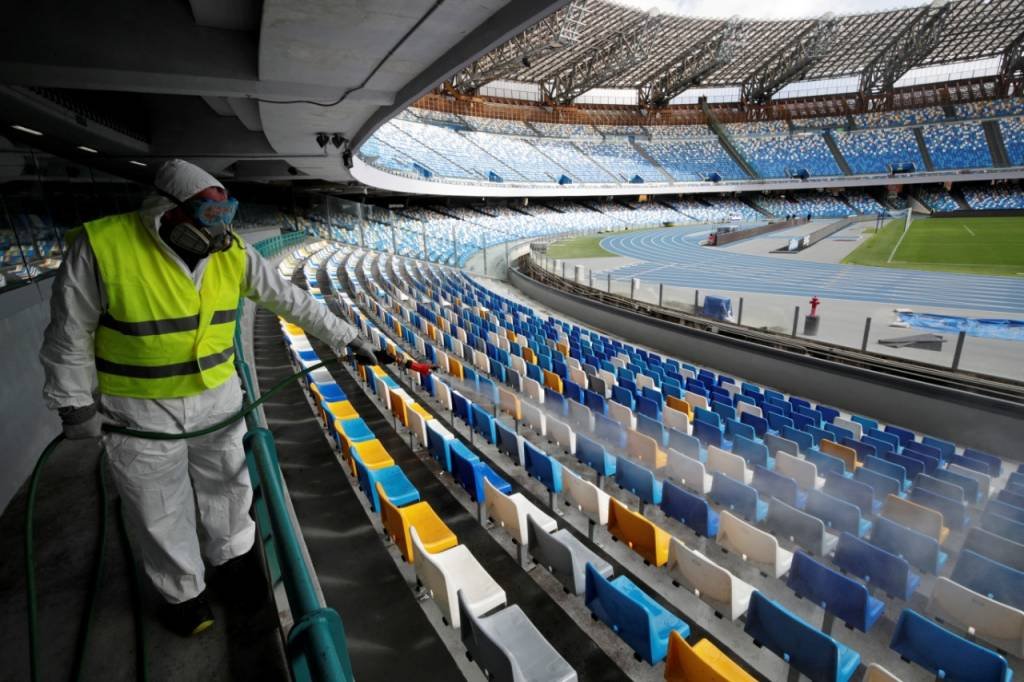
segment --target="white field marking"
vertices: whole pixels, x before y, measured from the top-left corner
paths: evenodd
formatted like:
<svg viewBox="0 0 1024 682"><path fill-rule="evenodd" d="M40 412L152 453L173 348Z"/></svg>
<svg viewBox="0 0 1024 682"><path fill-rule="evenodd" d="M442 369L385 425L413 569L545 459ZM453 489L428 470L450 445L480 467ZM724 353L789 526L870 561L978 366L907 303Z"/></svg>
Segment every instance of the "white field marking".
<svg viewBox="0 0 1024 682"><path fill-rule="evenodd" d="M973 237L977 236L976 235L966 224L962 224L962 226Z"/></svg>
<svg viewBox="0 0 1024 682"><path fill-rule="evenodd" d="M909 227L903 231L900 237L889 256L886 263L892 263L894 257L898 249L910 228Z"/></svg>

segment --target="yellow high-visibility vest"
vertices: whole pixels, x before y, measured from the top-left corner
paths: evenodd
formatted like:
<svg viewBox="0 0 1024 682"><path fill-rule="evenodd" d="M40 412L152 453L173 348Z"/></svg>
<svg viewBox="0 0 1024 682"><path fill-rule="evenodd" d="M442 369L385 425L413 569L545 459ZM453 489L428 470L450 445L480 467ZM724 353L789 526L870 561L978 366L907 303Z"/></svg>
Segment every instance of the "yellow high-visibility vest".
<svg viewBox="0 0 1024 682"><path fill-rule="evenodd" d="M106 291L108 306L95 333L95 360L101 394L157 399L192 396L220 385L233 374L234 336L238 303L242 293L246 261L245 247L238 241L228 250L210 255L199 290L189 274L165 254L152 230L144 225L138 212L109 216L84 225Z"/></svg>

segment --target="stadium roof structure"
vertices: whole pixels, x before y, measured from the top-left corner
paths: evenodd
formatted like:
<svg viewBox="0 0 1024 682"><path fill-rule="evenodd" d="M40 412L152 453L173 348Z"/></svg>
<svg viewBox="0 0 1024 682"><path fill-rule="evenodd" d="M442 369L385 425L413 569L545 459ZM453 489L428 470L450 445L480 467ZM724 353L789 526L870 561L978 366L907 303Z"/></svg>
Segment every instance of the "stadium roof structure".
<svg viewBox="0 0 1024 682"><path fill-rule="evenodd" d="M467 94L497 79L539 84L545 101L565 105L592 88L638 89L641 105L664 106L675 96L692 87L740 87L742 102L765 103L789 82L860 76L859 93L869 99L886 96L899 78L913 68L1001 57L1001 79L1019 81L1024 69L1024 0L939 0L927 5L879 12L786 20L718 19L649 12L602 0L574 0L459 73L452 81L455 88Z"/></svg>

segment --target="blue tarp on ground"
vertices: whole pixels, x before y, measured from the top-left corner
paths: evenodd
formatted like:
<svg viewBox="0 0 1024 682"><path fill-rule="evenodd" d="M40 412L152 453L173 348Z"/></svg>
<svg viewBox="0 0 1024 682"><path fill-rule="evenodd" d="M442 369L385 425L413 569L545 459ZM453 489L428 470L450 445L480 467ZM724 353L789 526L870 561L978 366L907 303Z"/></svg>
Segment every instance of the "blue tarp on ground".
<svg viewBox="0 0 1024 682"><path fill-rule="evenodd" d="M1024 320L976 318L968 318L924 313L902 312L897 312L897 318L911 327L935 331L956 333L963 331L969 335L986 338L994 338L1024 341Z"/></svg>

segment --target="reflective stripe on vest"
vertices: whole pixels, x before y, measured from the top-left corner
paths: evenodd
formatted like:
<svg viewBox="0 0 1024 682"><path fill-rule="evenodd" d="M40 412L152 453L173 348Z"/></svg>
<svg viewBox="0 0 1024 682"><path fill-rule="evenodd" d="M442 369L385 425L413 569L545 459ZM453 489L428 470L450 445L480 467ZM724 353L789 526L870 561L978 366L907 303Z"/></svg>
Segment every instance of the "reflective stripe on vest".
<svg viewBox="0 0 1024 682"><path fill-rule="evenodd" d="M237 307L243 283L246 255L241 243L224 252L210 255L199 290L189 274L163 252L153 231L144 225L138 212L107 217L84 226L107 294L108 310L101 316L95 338L95 359L101 394L148 398L190 397L221 384L235 372L232 360Z"/></svg>

